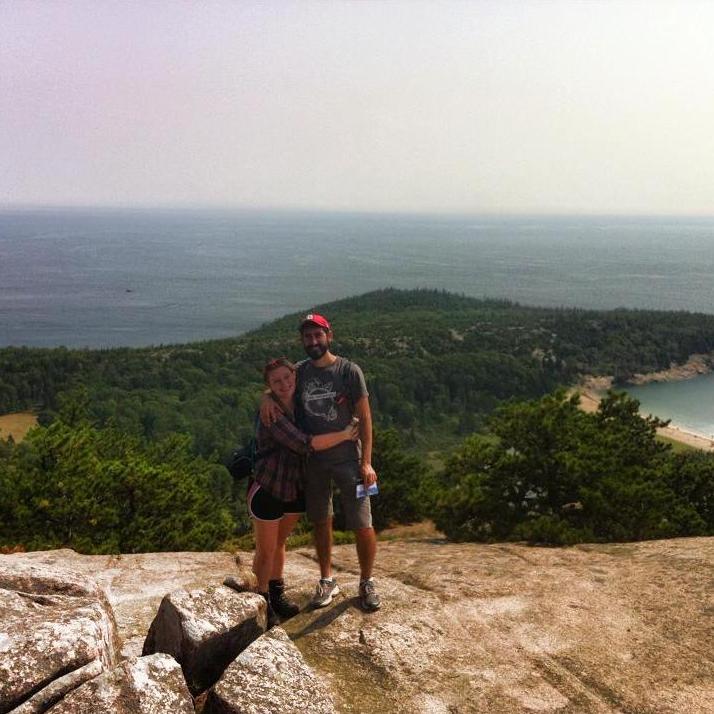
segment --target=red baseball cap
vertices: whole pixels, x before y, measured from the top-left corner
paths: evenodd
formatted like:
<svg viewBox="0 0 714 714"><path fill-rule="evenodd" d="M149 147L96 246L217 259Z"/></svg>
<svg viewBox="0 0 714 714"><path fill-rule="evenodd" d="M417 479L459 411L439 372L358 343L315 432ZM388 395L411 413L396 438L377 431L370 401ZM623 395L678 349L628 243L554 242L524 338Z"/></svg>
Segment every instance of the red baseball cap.
<svg viewBox="0 0 714 714"><path fill-rule="evenodd" d="M319 314L315 313L309 313L301 320L299 328L301 332L307 324L313 324L326 330L330 332L331 328L329 321L323 316Z"/></svg>

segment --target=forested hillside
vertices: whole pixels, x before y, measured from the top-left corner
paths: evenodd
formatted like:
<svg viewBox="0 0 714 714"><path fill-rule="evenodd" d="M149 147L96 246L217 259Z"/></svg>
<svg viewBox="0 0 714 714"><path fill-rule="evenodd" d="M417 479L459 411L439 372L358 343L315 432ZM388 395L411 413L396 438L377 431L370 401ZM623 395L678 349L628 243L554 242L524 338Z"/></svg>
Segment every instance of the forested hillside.
<svg viewBox="0 0 714 714"><path fill-rule="evenodd" d="M606 312L528 308L502 301L479 300L431 290L399 291L391 288L317 307L331 318L335 333L335 351L356 360L367 374L376 421L382 427L395 426L411 446L437 448L481 427L483 420L503 399L539 397L559 385L572 383L580 373L613 374L622 380L632 373L661 369L694 353L714 351L714 315L621 310ZM266 358L285 355L298 360L304 357L297 338L298 315L290 315L235 339L140 349L88 350L7 348L0 351L0 413L35 408L47 424L70 393L85 389L90 416L98 427L111 423L125 431L152 441L176 432L190 435L193 450L201 456L222 458L249 431L261 386L261 367Z"/></svg>
<svg viewBox="0 0 714 714"><path fill-rule="evenodd" d="M376 527L431 516L452 539L520 539L553 543L714 533L714 458L705 454L674 455L669 447L655 441L655 422L638 418L636 402L620 397L605 400L597 415L584 415L556 389L583 374L613 374L621 380L633 373L659 370L696 352L714 352L714 315L619 310L607 312L529 308L501 301L471 299L442 292L384 290L316 307L331 318L335 332L334 350L359 362L367 377L376 424L375 461L382 489L373 506ZM0 411L37 410L41 424L21 445L0 441L0 547L52 548L67 545L88 553L212 548L249 530L241 488L232 485L221 463L233 446L249 437L261 389L261 367L269 356L303 357L297 331L299 315L290 315L235 339L137 349L87 350L0 349ZM422 457L428 450L446 467L432 472Z"/></svg>

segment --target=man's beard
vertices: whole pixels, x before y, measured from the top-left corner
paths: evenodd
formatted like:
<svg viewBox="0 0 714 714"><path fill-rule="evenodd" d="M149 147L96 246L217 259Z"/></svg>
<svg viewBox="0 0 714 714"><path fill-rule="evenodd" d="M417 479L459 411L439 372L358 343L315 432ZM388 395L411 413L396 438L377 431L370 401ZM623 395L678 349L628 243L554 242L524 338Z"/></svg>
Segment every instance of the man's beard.
<svg viewBox="0 0 714 714"><path fill-rule="evenodd" d="M328 346L324 344L313 344L304 348L307 354L311 359L316 361L320 359L328 350Z"/></svg>

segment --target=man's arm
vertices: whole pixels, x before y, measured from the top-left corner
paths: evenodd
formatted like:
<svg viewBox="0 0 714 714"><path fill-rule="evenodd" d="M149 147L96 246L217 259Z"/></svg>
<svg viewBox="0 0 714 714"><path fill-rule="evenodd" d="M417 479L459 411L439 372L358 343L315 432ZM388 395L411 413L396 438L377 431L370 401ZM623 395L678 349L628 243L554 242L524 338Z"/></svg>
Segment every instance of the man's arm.
<svg viewBox="0 0 714 714"><path fill-rule="evenodd" d="M359 424L362 453L360 468L362 478L366 488L377 481L377 475L372 466L372 420L368 397L364 396L355 403L355 414L360 420Z"/></svg>
<svg viewBox="0 0 714 714"><path fill-rule="evenodd" d="M266 390L261 397L259 410L261 423L266 427L269 427L277 421L284 414L282 408L278 403L271 395L270 391Z"/></svg>

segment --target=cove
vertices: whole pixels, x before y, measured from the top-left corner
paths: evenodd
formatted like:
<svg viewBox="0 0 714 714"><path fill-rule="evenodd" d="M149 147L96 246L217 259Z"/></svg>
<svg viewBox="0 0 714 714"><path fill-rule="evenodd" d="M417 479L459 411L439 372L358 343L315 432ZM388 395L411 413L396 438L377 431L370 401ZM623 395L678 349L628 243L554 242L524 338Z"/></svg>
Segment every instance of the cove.
<svg viewBox="0 0 714 714"><path fill-rule="evenodd" d="M643 414L650 414L665 419L670 419L673 424L685 430L695 432L711 439L714 434L714 372L685 380L662 382L654 382L640 386L626 385L626 392L638 400L641 405L640 409Z"/></svg>

